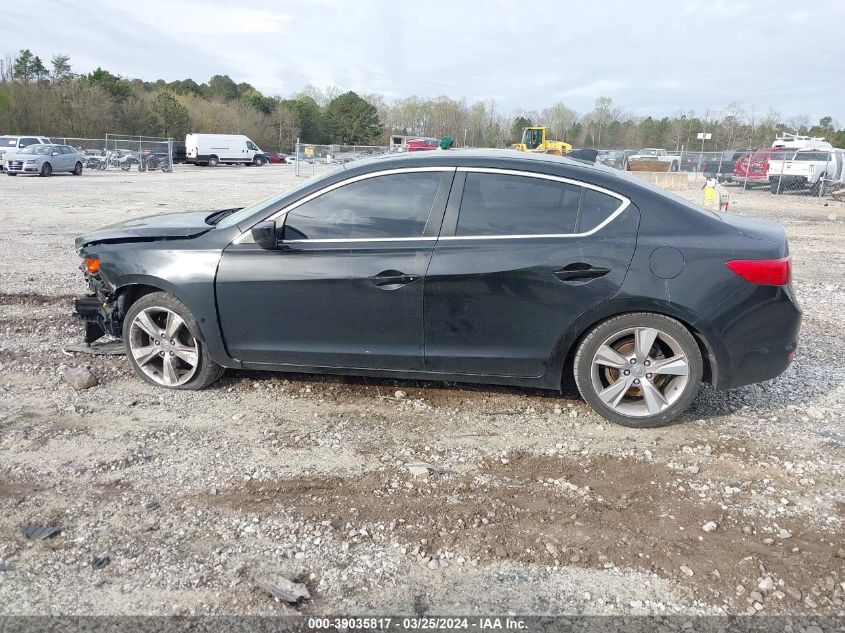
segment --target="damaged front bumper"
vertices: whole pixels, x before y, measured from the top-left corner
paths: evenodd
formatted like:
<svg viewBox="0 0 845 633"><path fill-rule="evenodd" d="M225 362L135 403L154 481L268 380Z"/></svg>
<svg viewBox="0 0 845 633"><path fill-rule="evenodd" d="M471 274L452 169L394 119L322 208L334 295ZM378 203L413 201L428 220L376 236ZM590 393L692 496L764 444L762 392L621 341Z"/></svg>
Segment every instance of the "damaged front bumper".
<svg viewBox="0 0 845 633"><path fill-rule="evenodd" d="M85 321L85 330L84 339L86 344L90 344L108 334L120 339L122 327L122 314L120 308L120 301L104 301L94 293L79 298L74 301L74 308L77 316Z"/></svg>
<svg viewBox="0 0 845 633"><path fill-rule="evenodd" d="M91 293L74 300L75 314L85 322L85 331L84 340L88 345L108 334L117 338L121 338L122 330L122 320L124 313L125 295L116 293L114 287L99 271L99 259L95 260L97 264L96 269L90 272L87 268L88 257L80 267Z"/></svg>

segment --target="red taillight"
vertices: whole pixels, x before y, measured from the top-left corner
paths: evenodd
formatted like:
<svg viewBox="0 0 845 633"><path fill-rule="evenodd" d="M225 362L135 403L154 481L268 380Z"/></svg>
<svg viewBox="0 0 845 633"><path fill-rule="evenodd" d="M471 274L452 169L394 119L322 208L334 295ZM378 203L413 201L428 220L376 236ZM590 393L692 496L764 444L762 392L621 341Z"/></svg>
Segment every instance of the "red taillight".
<svg viewBox="0 0 845 633"><path fill-rule="evenodd" d="M790 256L778 259L756 260L730 260L726 262L728 268L749 282L760 285L774 285L778 286L790 284L791 268Z"/></svg>

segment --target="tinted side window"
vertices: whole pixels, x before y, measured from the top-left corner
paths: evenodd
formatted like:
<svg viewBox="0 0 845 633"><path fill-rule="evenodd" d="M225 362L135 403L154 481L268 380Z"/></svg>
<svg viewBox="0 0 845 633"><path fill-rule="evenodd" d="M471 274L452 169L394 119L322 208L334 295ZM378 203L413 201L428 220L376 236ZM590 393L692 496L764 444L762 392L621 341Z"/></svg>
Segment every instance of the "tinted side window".
<svg viewBox="0 0 845 633"><path fill-rule="evenodd" d="M556 181L524 176L484 173L467 173L456 230L458 236L526 235L565 234L574 232L581 195L581 187Z"/></svg>
<svg viewBox="0 0 845 633"><path fill-rule="evenodd" d="M39 143L38 139L26 137L27 138L21 138L20 140L19 147L23 148L33 144L37 144Z"/></svg>
<svg viewBox="0 0 845 633"><path fill-rule="evenodd" d="M829 158L829 154L825 152L813 151L811 152L798 152L795 156L794 160L803 161L827 161Z"/></svg>
<svg viewBox="0 0 845 633"><path fill-rule="evenodd" d="M349 184L322 195L298 207L286 215L282 239L335 239L421 237L423 233L443 172L420 172L379 176Z"/></svg>
<svg viewBox="0 0 845 633"><path fill-rule="evenodd" d="M618 198L590 189L585 189L582 202L578 232L587 232L593 229L600 224L619 208L622 203Z"/></svg>

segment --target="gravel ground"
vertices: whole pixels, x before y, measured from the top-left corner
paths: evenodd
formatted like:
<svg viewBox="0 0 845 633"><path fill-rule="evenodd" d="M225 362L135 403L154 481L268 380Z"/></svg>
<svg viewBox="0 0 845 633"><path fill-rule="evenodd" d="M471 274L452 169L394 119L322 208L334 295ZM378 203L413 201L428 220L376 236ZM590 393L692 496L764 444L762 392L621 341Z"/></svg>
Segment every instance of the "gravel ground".
<svg viewBox="0 0 845 633"><path fill-rule="evenodd" d="M633 614L804 613L842 615L845 610L845 489L845 343L839 327L845 307L844 205L730 189L734 213L780 220L789 232L797 293L805 313L801 342L794 365L775 381L724 393L704 388L683 422L661 430L633 430L607 424L574 395L497 387L474 387L369 379L229 372L217 386L201 393L167 392L136 380L123 357L68 355L61 347L81 340L81 324L71 316L71 298L85 291L72 238L100 225L153 213L244 205L296 183L291 166L179 168L172 174L87 173L82 177L0 178L0 264L5 272L0 279L0 614L187 614L542 613ZM297 607L276 600L254 581L259 574L278 574L307 586L312 597ZM63 376L72 367L90 367L100 385L76 393ZM60 526L62 531L43 541L25 537L21 525ZM696 187L681 194L697 200Z"/></svg>

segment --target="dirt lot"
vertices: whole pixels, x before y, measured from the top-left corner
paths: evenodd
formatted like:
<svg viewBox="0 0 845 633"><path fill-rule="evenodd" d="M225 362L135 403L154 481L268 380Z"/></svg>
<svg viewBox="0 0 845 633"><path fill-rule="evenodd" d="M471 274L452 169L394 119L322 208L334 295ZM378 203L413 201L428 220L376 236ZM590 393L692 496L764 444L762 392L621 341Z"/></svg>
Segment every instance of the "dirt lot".
<svg viewBox="0 0 845 633"><path fill-rule="evenodd" d="M704 389L682 423L660 430L632 430L606 424L575 396L517 389L237 372L203 393L166 392L136 380L123 357L67 355L61 347L81 339L81 324L71 316L71 298L84 290L72 241L76 235L104 224L152 213L242 206L296 182L289 165L258 168L178 168L173 174L101 173L49 178L0 178L0 390L0 613L157 614L247 614L295 612L255 585L254 575L266 572L305 582L313 597L297 608L300 613L792 613L843 614L845 594L845 339L840 328L845 307L845 208L757 191L733 194L733 212L776 219L787 226L794 262L795 285L805 313L800 349L792 368L776 381L729 392ZM63 377L74 366L90 366L100 385L77 394ZM63 528L53 539L31 540L20 529L26 523ZM429 475L414 475L408 464L432 464Z"/></svg>

